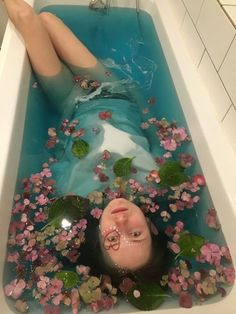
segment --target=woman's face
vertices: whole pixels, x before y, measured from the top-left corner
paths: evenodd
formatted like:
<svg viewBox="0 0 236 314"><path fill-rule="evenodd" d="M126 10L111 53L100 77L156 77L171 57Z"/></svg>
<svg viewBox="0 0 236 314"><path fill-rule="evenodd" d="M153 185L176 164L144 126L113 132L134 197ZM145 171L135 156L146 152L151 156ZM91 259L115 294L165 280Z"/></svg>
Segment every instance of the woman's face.
<svg viewBox="0 0 236 314"><path fill-rule="evenodd" d="M111 201L104 210L100 222L100 230L102 238L101 240L103 246L113 263L118 267L125 269L134 270L146 264L150 258L151 254L151 236L146 219L139 207L127 200L122 198L118 198Z"/></svg>

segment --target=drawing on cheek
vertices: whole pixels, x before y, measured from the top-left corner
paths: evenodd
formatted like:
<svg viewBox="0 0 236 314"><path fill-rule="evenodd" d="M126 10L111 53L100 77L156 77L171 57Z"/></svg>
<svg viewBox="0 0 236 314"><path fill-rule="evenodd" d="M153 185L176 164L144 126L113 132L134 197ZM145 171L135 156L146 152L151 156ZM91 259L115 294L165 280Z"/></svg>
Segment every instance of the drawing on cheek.
<svg viewBox="0 0 236 314"><path fill-rule="evenodd" d="M120 246L120 233L116 230L111 230L111 231L107 233L104 237L103 246L106 250L108 250L112 249L116 251L119 250Z"/></svg>

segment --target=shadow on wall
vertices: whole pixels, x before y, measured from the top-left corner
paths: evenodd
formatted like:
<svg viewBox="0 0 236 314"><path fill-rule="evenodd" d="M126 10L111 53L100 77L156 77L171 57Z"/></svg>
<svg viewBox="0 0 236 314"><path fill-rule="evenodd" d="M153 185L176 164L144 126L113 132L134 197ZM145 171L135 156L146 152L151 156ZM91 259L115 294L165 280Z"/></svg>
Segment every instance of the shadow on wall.
<svg viewBox="0 0 236 314"><path fill-rule="evenodd" d="M5 31L8 18L3 4L1 0L0 5L0 48L2 43L2 42Z"/></svg>

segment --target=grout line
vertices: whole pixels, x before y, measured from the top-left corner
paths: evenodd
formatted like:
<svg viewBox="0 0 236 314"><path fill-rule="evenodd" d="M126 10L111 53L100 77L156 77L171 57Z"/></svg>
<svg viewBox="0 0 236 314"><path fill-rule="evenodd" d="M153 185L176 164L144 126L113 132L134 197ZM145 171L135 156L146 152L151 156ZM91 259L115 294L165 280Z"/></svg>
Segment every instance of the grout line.
<svg viewBox="0 0 236 314"><path fill-rule="evenodd" d="M224 6L228 6L226 5L224 5L219 1L221 0L216 0L220 6L224 13L227 17L235 29L236 27L236 25L234 21L228 13L224 8ZM236 6L234 5L227 5L229 6Z"/></svg>
<svg viewBox="0 0 236 314"><path fill-rule="evenodd" d="M215 70L217 75L220 80L225 91L230 100L232 105L229 108L222 120L222 123L231 107L232 106L236 109L236 104L234 104L233 100L226 87L221 77L218 72L220 69L233 42L236 37L236 33L234 36L224 57L218 71L210 55L202 38L197 28L197 26L193 20L183 0L182 1L186 9L186 14L188 13L189 16L193 24L195 29L199 36L205 48L205 49L202 56L197 68L199 68L201 62L205 53L207 53L208 56ZM204 4L206 0L202 1L202 5L200 11L201 13L203 5ZM219 0L215 0L218 2L219 4ZM200 12L199 14L198 20L200 16Z"/></svg>
<svg viewBox="0 0 236 314"><path fill-rule="evenodd" d="M202 11L203 6L205 2L205 0L202 1L204 2L202 2L198 16L196 20L196 24L194 25L197 25L199 19Z"/></svg>
<svg viewBox="0 0 236 314"><path fill-rule="evenodd" d="M199 32L193 19L191 16L191 15L188 10L183 1L183 0L182 1L186 9L186 15L187 13L190 18L197 33L204 47L206 48L206 46ZM204 4L205 0L203 2ZM202 7L201 8L202 10Z"/></svg>
<svg viewBox="0 0 236 314"><path fill-rule="evenodd" d="M197 22L196 20L196 24L192 17L186 5L185 4L184 0L182 0L182 2L186 10L186 11L190 17L195 27L197 23ZM202 4L200 8L199 14L197 18L197 21L199 17L204 3L206 1L204 0L203 0Z"/></svg>
<svg viewBox="0 0 236 314"><path fill-rule="evenodd" d="M205 46L204 45L204 50L201 57L199 62L197 66L197 69L199 69L199 67L206 52L207 51Z"/></svg>
<svg viewBox="0 0 236 314"><path fill-rule="evenodd" d="M225 91L229 98L232 104L234 104L233 99L232 100L231 96L228 91L225 85L223 80L219 74L211 57L206 48L206 52L209 58L210 59L213 66L215 70L217 75L218 75L218 77L220 80L223 86Z"/></svg>
<svg viewBox="0 0 236 314"><path fill-rule="evenodd" d="M218 74L220 70L228 54L229 50L230 50L233 43L236 37L236 34L235 34L226 52L224 58L223 58L221 63L217 71Z"/></svg>
<svg viewBox="0 0 236 314"><path fill-rule="evenodd" d="M221 120L221 123L223 123L225 119L232 107L234 107L233 104L231 104L225 114Z"/></svg>
<svg viewBox="0 0 236 314"><path fill-rule="evenodd" d="M191 22L192 22L194 28L197 33L202 44L204 48L202 55L198 64L197 67L198 68L203 57L204 53L206 49L206 47L202 38L198 31L196 26L190 14L183 1L183 0L182 1L184 5L186 10L184 16L183 20L180 27L180 32L184 23L184 21L186 17L187 14L188 16L189 17ZM205 0L202 2L204 3Z"/></svg>
<svg viewBox="0 0 236 314"><path fill-rule="evenodd" d="M180 31L181 30L184 23L185 17L186 19L186 14L188 13L186 7L185 8L185 12L181 22L179 26Z"/></svg>
<svg viewBox="0 0 236 314"><path fill-rule="evenodd" d="M202 38L194 22L185 5L183 1L183 0L182 1L187 11L190 18L193 23L194 27L200 38L205 48L204 52L206 52L211 61L216 72L225 90L231 102L232 104L233 102L233 101L227 89L226 88L224 83L221 77L218 72L221 69L218 70L215 65L210 55ZM228 49L220 66L221 67L230 48L233 42L236 37L236 34L235 34L230 44ZM198 68L200 65L201 60L202 62L202 57L199 63ZM203 3L206 1L207 0L204 0ZM202 10L202 7L201 8Z"/></svg>

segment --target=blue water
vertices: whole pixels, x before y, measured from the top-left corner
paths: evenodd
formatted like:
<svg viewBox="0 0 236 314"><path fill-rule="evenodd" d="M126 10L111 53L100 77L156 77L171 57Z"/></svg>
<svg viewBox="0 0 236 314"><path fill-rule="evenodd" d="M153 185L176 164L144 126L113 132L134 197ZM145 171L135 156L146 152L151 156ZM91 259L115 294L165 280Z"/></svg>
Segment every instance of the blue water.
<svg viewBox="0 0 236 314"><path fill-rule="evenodd" d="M146 13L141 11L138 16L135 10L131 9L113 8L106 13L91 11L87 7L75 6L49 6L45 10L53 13L60 17L95 55L123 78L132 78L138 85L144 101L142 106L150 111L144 118L145 120L156 115L157 119L164 117L169 120L176 120L179 126L183 126L188 129L174 85L151 17ZM16 191L20 189L20 182L23 177L28 177L39 169L41 165L49 156L45 146L48 127L57 126L59 119L51 109L48 100L39 87L35 88L31 85L37 80L32 76L28 100L25 128ZM209 208L215 207L206 187L200 194L201 200L194 210L186 211L180 215L185 222L185 228L190 230L194 233L203 235L210 240L221 244L225 244L223 233L208 229L205 223L205 216ZM184 145L183 151L191 154L197 159L197 155L192 142ZM197 160L191 169L192 173L203 173ZM156 105L149 105L147 100L152 97L156 99ZM150 143L157 143L156 137L150 136Z"/></svg>
<svg viewBox="0 0 236 314"><path fill-rule="evenodd" d="M143 116L145 120L154 116L160 119L164 117L169 120L176 120L179 126L183 126L188 129L174 85L151 16L142 10L139 15L132 9L112 8L108 13L91 11L87 7L79 6L48 6L44 10L55 14L62 19L92 52L115 72L125 79L132 78L138 85L144 100L142 106L149 109L149 113ZM31 87L29 93L25 129L18 178L18 187L23 177L28 177L35 169L39 169L42 163L47 160L48 154L45 145L48 127L56 126L59 119L51 109L47 99L40 89ZM214 207L208 192L205 188L201 195L201 201L196 207L196 211L185 212L186 218L186 228L190 227L191 230L201 234L207 232L207 237L216 240L216 233L205 228L204 217L209 208ZM192 154L197 160L197 155L191 142L183 145L183 151ZM202 173L199 163L195 162L191 169L192 173ZM158 146L156 136L147 132L150 142ZM152 97L156 99L155 105L149 105L147 100ZM31 86L36 79L32 77ZM224 242L221 235L218 240Z"/></svg>

